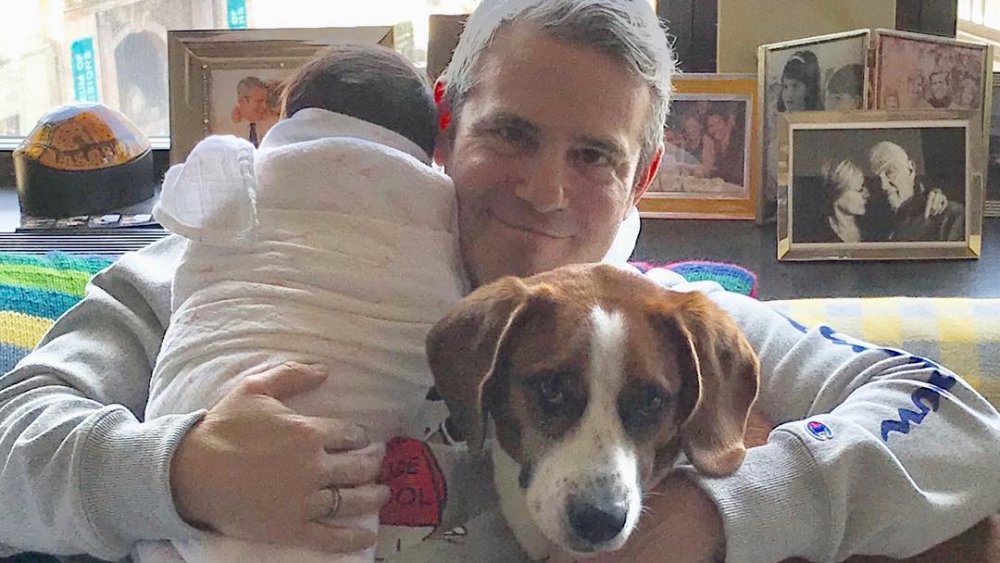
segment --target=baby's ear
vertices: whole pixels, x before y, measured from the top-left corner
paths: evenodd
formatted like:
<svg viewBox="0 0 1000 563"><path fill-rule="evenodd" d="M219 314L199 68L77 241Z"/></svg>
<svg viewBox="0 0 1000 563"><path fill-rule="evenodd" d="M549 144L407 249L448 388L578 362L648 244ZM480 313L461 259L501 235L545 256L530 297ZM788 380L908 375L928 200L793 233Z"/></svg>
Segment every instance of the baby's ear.
<svg viewBox="0 0 1000 563"><path fill-rule="evenodd" d="M211 136L197 144L184 163L173 166L167 172L154 216L163 227L193 241L219 246L238 246L252 240L257 220L255 201L256 191L254 171L254 146L247 141L233 136Z"/></svg>

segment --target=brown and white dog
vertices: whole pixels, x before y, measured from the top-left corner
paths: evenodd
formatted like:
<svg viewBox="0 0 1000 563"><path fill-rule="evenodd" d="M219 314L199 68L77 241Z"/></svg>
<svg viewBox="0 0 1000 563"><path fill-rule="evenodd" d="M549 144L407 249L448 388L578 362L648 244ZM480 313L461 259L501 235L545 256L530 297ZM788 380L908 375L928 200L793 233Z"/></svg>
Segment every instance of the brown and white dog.
<svg viewBox="0 0 1000 563"><path fill-rule="evenodd" d="M737 470L745 457L744 433L758 387L759 363L749 343L730 317L703 294L670 291L638 274L608 265L569 266L528 278L507 277L475 290L430 331L427 342L428 357L437 388L473 452L482 449L489 417L494 421L498 448L492 448L495 484L505 518L529 556L536 560L551 555L582 557L622 548L639 519L644 495L675 465L681 451L700 472L723 476Z"/></svg>

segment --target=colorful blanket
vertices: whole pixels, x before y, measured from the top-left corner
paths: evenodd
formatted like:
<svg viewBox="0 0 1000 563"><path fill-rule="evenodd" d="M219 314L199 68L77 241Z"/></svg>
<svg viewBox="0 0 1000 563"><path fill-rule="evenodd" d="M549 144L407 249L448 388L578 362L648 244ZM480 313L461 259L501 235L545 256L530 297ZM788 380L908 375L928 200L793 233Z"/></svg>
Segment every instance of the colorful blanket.
<svg viewBox="0 0 1000 563"><path fill-rule="evenodd" d="M8 371L35 345L55 320L83 296L86 283L96 273L111 263L114 258L97 256L83 257L57 252L43 256L9 253L0 253L0 373Z"/></svg>

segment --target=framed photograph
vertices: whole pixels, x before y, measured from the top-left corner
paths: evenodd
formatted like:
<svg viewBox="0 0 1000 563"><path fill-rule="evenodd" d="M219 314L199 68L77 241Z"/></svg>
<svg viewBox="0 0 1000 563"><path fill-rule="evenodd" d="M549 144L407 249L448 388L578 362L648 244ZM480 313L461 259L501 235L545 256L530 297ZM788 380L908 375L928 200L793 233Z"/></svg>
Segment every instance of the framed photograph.
<svg viewBox="0 0 1000 563"><path fill-rule="evenodd" d="M868 58L870 34L866 28L852 31L787 42L763 45L758 49L758 65L759 95L763 105L763 141L760 200L757 215L758 223L772 222L775 217L778 187L777 164L786 155L779 155L779 118L782 113L796 111L843 111L867 108Z"/></svg>
<svg viewBox="0 0 1000 563"><path fill-rule="evenodd" d="M781 143L788 156L779 173L780 181L778 208L778 259L787 260L978 258L981 252L984 154L983 138L975 112L954 110L894 111L872 110L849 112L802 112L783 116L788 126L782 129Z"/></svg>
<svg viewBox="0 0 1000 563"><path fill-rule="evenodd" d="M638 205L641 216L648 217L754 219L756 210L759 158L757 154L759 125L756 76L751 74L684 74L674 78L675 92L664 132L664 155L656 178Z"/></svg>
<svg viewBox="0 0 1000 563"><path fill-rule="evenodd" d="M182 162L198 141L211 134L234 134L257 144L279 117L282 82L295 70L322 50L335 44L362 43L394 46L396 31L395 26L372 26L367 27L332 28L247 29L168 32L168 55L171 145L170 163Z"/></svg>
<svg viewBox="0 0 1000 563"><path fill-rule="evenodd" d="M987 184L984 209L984 214L989 217L1000 217L1000 73L995 73L993 77L991 101L991 113L990 130L988 138L988 151Z"/></svg>
<svg viewBox="0 0 1000 563"><path fill-rule="evenodd" d="M874 109L965 109L980 112L988 105L991 94L992 72L992 54L988 45L966 42L948 38L878 28L875 32Z"/></svg>

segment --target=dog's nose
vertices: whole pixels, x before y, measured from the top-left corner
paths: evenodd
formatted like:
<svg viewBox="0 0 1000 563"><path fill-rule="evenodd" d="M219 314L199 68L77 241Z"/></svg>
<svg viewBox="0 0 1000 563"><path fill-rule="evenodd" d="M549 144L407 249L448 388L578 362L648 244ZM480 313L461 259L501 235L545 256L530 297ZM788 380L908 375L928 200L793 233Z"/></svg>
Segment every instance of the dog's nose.
<svg viewBox="0 0 1000 563"><path fill-rule="evenodd" d="M578 499L569 503L568 510L569 523L575 535L595 545L603 543L617 536L624 528L627 516L627 507L624 500L611 500L600 502L589 502Z"/></svg>

